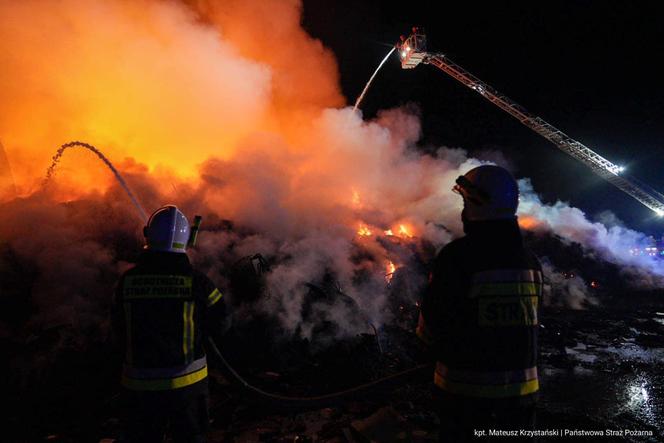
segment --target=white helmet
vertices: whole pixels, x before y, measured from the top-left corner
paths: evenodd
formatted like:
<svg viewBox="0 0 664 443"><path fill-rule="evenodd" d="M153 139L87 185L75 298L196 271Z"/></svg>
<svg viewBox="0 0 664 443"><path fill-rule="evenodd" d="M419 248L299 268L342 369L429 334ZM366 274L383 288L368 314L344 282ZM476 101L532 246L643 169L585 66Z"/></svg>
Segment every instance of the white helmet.
<svg viewBox="0 0 664 443"><path fill-rule="evenodd" d="M457 178L453 191L461 195L464 201L464 215L466 219L473 221L515 218L519 197L518 185L512 175L504 168L492 165L484 165L472 169L464 175Z"/></svg>
<svg viewBox="0 0 664 443"><path fill-rule="evenodd" d="M146 249L155 251L159 251L179 253L185 253L190 234L190 227L186 217L175 205L167 205L155 211L150 217L147 224L144 228L144 234L147 242Z"/></svg>

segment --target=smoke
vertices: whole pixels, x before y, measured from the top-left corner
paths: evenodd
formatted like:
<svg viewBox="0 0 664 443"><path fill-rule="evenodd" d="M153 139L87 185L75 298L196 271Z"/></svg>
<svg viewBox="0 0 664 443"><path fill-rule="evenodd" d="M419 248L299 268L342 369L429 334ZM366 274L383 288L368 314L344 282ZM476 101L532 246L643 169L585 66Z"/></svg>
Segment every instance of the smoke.
<svg viewBox="0 0 664 443"><path fill-rule="evenodd" d="M48 164L55 141L85 139L104 147L106 154L113 158L131 156L152 167L167 167L182 175L192 174L196 164L209 155L229 155L236 141L257 128L264 127L271 91L271 70L263 63L240 56L236 47L222 37L214 27L202 25L196 13L183 5L171 1L124 0L105 2L66 0L55 2L29 0L24 2L0 1L0 44L3 60L0 77L0 130L21 192L31 191ZM96 165L84 156L76 156L77 164L90 166L89 172L82 168L70 176L75 189L108 184L97 182Z"/></svg>
<svg viewBox="0 0 664 443"><path fill-rule="evenodd" d="M591 305L597 305L599 302L596 297L589 292L588 285L581 276L576 275L572 276L567 276L556 269L554 264L546 257L541 257L542 268L545 279L543 302L545 306L567 307L573 309L583 309Z"/></svg>
<svg viewBox="0 0 664 443"><path fill-rule="evenodd" d="M521 196L519 213L527 222L527 227L535 232L556 234L566 242L580 244L589 258L606 261L619 266L630 288L661 288L664 284L664 262L648 255L632 254L633 249L644 249L652 245L652 240L644 234L626 227L614 216L603 215L604 221L611 220L609 225L589 220L583 211L559 201L551 205L543 203L534 191L528 178L519 181Z"/></svg>
<svg viewBox="0 0 664 443"><path fill-rule="evenodd" d="M0 142L0 198L13 198L16 191L13 176L10 165L7 158L3 145Z"/></svg>
<svg viewBox="0 0 664 443"><path fill-rule="evenodd" d="M423 250L435 250L462 233L460 198L450 191L457 176L482 163L459 149L439 148L435 155L422 154L417 145L421 134L418 116L411 108L382 111L375 120L365 121L343 103L334 56L300 27L301 5L298 0L202 1L117 0L104 2L64 0L53 2L0 0L0 131L20 196L0 202L0 251L7 251L1 262L15 261L21 269L33 269L25 278L26 292L4 292L6 306L29 304L34 313L24 325L25 332L64 325L78 341L104 336L108 328L108 312L115 280L141 248L141 234L127 196L94 156L69 150L60 161L58 174L46 191L38 186L58 144L73 139L87 140L103 151L115 164L148 211L167 203L175 203L189 215L204 214L203 231L192 260L223 288L235 261L259 252L274 264L266 279L269 296L263 308L277 316L286 331L311 331L301 318L307 282L318 283L332 277L376 325L390 320L385 274L417 261ZM561 203L543 204L524 178L520 212L523 226L538 233L553 233L580 244L588 255L624 266L635 286L661 285L664 271L660 262L628 254L631 247L645 244L647 237L626 227L590 222L580 210ZM341 333L353 333L362 327L349 314L348 307L332 303L323 316L339 325ZM567 294L583 293L580 283L573 289L569 283Z"/></svg>
<svg viewBox="0 0 664 443"><path fill-rule="evenodd" d="M61 158L66 150L73 147L78 147L86 149L95 154L113 173L115 178L125 191L136 209L141 220L144 222L148 222L148 217L140 203L137 200L119 172L108 158L95 147L86 143L75 141L64 144L61 146L53 157L53 161L47 170L45 179L42 186L47 186L55 171Z"/></svg>

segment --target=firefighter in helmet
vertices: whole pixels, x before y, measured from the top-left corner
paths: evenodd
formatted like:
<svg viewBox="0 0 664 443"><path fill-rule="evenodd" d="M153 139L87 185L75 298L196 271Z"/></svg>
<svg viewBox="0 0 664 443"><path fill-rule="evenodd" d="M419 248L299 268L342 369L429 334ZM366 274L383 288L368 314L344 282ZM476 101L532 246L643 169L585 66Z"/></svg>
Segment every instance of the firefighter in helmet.
<svg viewBox="0 0 664 443"><path fill-rule="evenodd" d="M482 165L457 178L453 191L463 196L462 221L466 235L451 242L442 249L433 263L429 285L423 298L417 334L428 346L436 360L434 377L435 391L441 422L441 441L461 442L471 440L475 430L500 429L533 429L535 424L535 403L538 391L537 352L538 308L542 291L542 271L538 259L524 246L516 215L519 194L517 182L508 171L498 166Z"/></svg>
<svg viewBox="0 0 664 443"><path fill-rule="evenodd" d="M203 345L204 336L219 333L225 315L222 294L205 275L193 269L186 253L190 235L190 227L187 219L177 207L171 205L160 208L152 214L144 230L146 245L135 266L123 274L119 282L114 307L114 320L120 343L124 348L124 361L122 379L125 403L124 442L161 442L168 427L175 442L204 442L208 421L208 409L207 363Z"/></svg>

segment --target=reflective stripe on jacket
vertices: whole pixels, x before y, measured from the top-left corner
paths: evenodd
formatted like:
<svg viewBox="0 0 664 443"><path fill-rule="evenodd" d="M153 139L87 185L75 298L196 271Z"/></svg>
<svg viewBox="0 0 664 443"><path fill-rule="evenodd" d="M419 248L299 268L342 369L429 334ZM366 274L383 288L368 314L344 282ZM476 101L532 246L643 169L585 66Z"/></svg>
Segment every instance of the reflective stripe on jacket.
<svg viewBox="0 0 664 443"><path fill-rule="evenodd" d="M185 254L150 252L143 255L136 266L124 274L120 281L116 297L117 310L124 325L125 358L122 383L126 388L136 390L165 390L182 388L203 380L207 375L207 365L202 343L204 334L208 332L209 324L219 323L223 314L222 294L204 275L193 270Z"/></svg>
<svg viewBox="0 0 664 443"><path fill-rule="evenodd" d="M162 390L175 389L188 386L204 379L207 375L207 366L206 357L203 357L189 364L171 368L137 368L125 365L123 370L122 383L126 388L136 390Z"/></svg>
<svg viewBox="0 0 664 443"><path fill-rule="evenodd" d="M540 271L535 269L500 269L477 272L472 277L472 282L468 296L478 299L478 316L477 321L479 326L488 327L517 326L536 326L538 322L538 305L542 292L543 279Z"/></svg>
<svg viewBox="0 0 664 443"><path fill-rule="evenodd" d="M424 297L417 332L419 337L429 344L438 361L434 377L434 384L448 393L477 398L521 398L535 393L540 389L537 374L537 335L539 306L542 293L543 279L539 262L534 255L524 247L516 219L468 223L467 236L453 241L442 249L433 265L431 282Z"/></svg>

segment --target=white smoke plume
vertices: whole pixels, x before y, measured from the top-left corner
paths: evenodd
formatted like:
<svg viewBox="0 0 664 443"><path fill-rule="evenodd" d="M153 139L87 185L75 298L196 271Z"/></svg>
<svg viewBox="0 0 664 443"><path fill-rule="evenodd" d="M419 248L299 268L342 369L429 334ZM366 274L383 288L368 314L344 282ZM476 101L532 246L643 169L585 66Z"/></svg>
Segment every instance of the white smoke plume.
<svg viewBox="0 0 664 443"><path fill-rule="evenodd" d="M422 154L417 145L421 135L418 116L407 109L386 110L370 122L343 106L333 55L300 27L300 1L230 1L223 4L204 1L76 1L42 2L28 0L21 2L0 1L0 52L6 56L0 75L0 134L14 173L20 198L6 198L0 207L0 236L3 286L20 270L27 292L2 292L9 306L24 298L34 312L19 332L64 325L81 341L106 334L113 283L141 245L141 235L126 196L96 158L73 152L64 156L55 180L46 191L37 187L58 144L80 138L96 145L113 160L148 211L170 202L178 205L190 216L198 212L205 216L198 249L192 253L193 260L223 288L233 263L244 256L260 253L274 261L267 279L270 298L265 307L280 319L286 331L309 330L302 322L302 303L306 282L320 282L329 273L377 326L390 319L385 274L415 259L418 243L429 243L434 250L461 234L461 199L450 191L457 176L482 163L459 149L440 148L434 156ZM522 180L521 216L534 218L533 231L555 234L582 245L587 254L623 266L636 287L662 285L662 263L628 254L631 247L645 244L646 236L627 228L588 221L582 211L562 203L542 204L526 180ZM342 307L333 307L325 314L351 335L359 330Z"/></svg>
<svg viewBox="0 0 664 443"><path fill-rule="evenodd" d="M559 201L553 204L543 204L527 178L519 181L521 195L519 214L536 220L531 229L537 232L547 232L556 234L566 241L580 244L590 257L618 265L628 285L634 288L660 288L664 286L664 261L647 255L632 254L632 250L645 248L651 246L651 240L647 235L624 226L614 217L610 217L611 225L591 221L582 210ZM607 214L602 217L606 220Z"/></svg>
<svg viewBox="0 0 664 443"><path fill-rule="evenodd" d="M567 276L563 273L557 270L547 257L541 257L542 268L545 279L543 302L544 306L566 307L573 309L584 309L590 306L599 304L598 299L588 291L588 283L581 277L577 275L571 276Z"/></svg>

